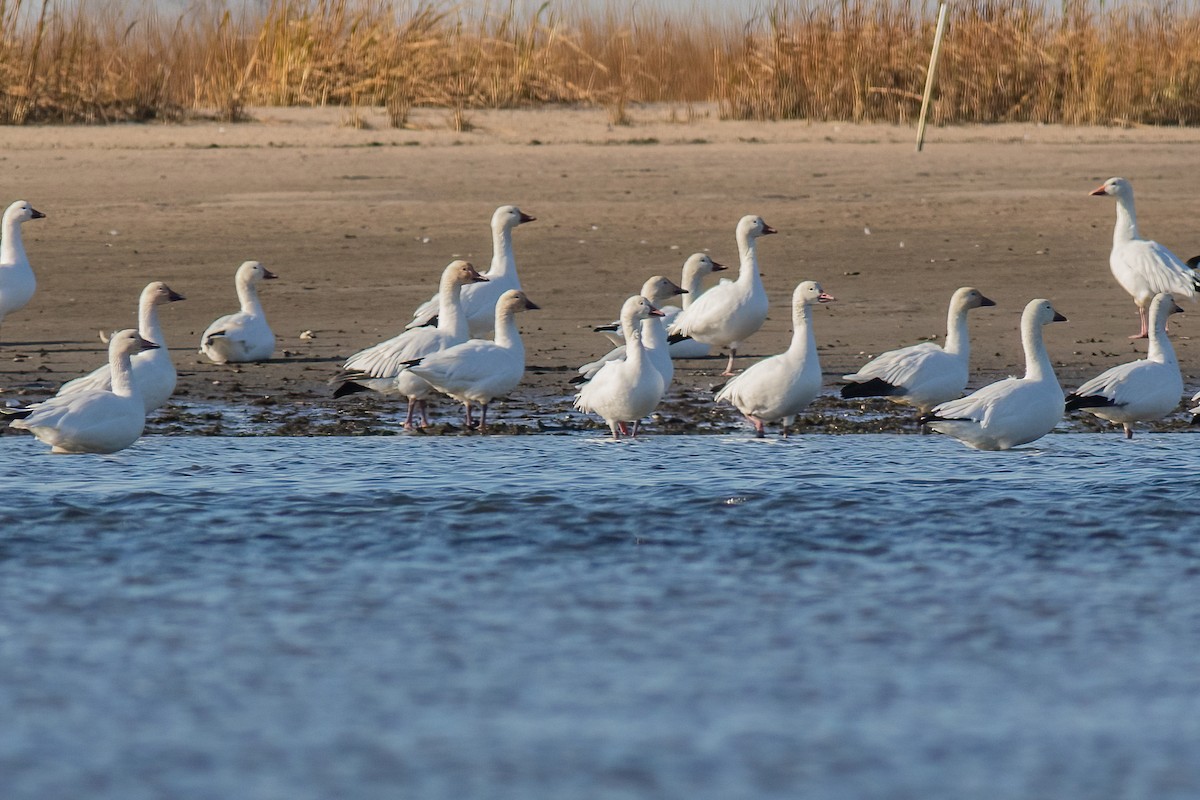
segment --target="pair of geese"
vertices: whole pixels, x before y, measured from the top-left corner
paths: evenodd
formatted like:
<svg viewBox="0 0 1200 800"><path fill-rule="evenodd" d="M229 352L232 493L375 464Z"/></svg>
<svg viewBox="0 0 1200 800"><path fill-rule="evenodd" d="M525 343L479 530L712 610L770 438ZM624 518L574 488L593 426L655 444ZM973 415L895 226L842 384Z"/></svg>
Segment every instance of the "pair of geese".
<svg viewBox="0 0 1200 800"><path fill-rule="evenodd" d="M50 445L53 453L115 453L133 444L143 432L146 415L166 403L175 389L177 372L166 349L157 307L185 299L159 280L148 284L139 297L138 328L119 331L109 339L108 363L82 377L63 384L54 398L19 409L4 409L2 414L12 419L11 427L29 430L36 438ZM269 357L274 348L274 336L267 324L255 287L258 281L276 277L258 262L244 262L235 273L235 282L242 310L214 321L201 337L201 352L217 363L260 360Z"/></svg>

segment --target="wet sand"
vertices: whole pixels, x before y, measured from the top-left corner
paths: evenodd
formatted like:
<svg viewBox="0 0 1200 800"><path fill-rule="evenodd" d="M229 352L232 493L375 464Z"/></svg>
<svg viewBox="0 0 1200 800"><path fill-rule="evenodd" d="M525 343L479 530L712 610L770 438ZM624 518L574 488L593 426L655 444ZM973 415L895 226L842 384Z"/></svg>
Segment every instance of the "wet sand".
<svg viewBox="0 0 1200 800"><path fill-rule="evenodd" d="M1145 355L1145 343L1127 340L1138 324L1135 307L1107 269L1115 201L1087 195L1108 176L1123 175L1135 184L1141 229L1184 258L1200 253L1200 199L1193 187L1200 170L1200 130L1014 125L931 129L923 153L915 153L911 128L879 125L719 122L712 106L634 108L632 126L610 127L603 109L474 112L471 132L450 131L443 111L420 111L411 130L391 130L377 111L255 109L252 123L6 128L0 159L5 175L3 204L25 198L48 217L24 225L25 246L38 277L38 294L0 328L0 402L28 402L104 362L105 348L97 332L136 325L136 299L147 281L162 280L189 299L161 311L166 337L181 375L174 402L153 417L149 431L276 434L396 432L403 408L375 397L332 400L327 382L345 356L399 332L416 306L434 292L441 269L453 258L467 258L484 271L490 260L489 217L496 206L512 202L539 219L515 231L515 252L524 289L543 310L520 317L528 354L526 379L511 398L492 407L502 430L553 431L592 426L569 408L573 369L610 348L590 326L614 319L622 301L654 273L678 279L686 255L705 249L721 262L737 265L733 228L742 214L757 213L781 232L760 242L759 255L773 312L740 364L786 348L790 326L788 300L796 282L815 278L839 301L814 313L827 393L873 354L926 338L944 339L946 303L956 287L974 284L999 305L972 312L973 387L1023 368L1017 321L1027 300L1047 296L1071 322L1047 328L1047 345L1067 389L1117 363ZM262 286L263 302L279 343L267 364L213 366L196 353L200 334L212 319L236 309L232 272L245 259L259 259L281 277ZM677 362L676 385L650 432L741 430L733 410L709 402L723 359ZM847 403L829 398L817 403L807 421L821 430L911 429L911 414L883 402ZM1189 392L1200 387L1200 342L1196 306L1171 326ZM459 410L449 400L436 406L434 432L458 430ZM1167 427L1184 426L1183 408Z"/></svg>

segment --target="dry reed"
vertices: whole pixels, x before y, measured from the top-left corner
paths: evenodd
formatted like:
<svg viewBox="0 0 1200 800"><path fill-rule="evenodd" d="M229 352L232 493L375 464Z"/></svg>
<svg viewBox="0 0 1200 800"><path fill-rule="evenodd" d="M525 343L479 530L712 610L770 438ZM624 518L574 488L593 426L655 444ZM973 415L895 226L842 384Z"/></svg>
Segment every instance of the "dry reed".
<svg viewBox="0 0 1200 800"><path fill-rule="evenodd" d="M744 20L626 5L543 6L529 14L510 3L471 10L434 3L402 9L389 0L274 0L260 13L238 12L210 2L169 20L147 8L132 12L115 0L60 7L50 0L0 0L0 124L172 119L199 113L237 121L251 105L384 106L392 125L404 127L414 106L445 107L452 127L469 129L472 109L568 103L605 107L613 124L628 123L633 103L718 101L723 117L907 122L918 110L936 8L914 0L795 0ZM1106 6L1098 0L1068 0L1053 9L1040 0L959 0L952 8L932 116L937 123L1031 120L1077 124L1195 124L1200 121L1200 9L1183 3Z"/></svg>

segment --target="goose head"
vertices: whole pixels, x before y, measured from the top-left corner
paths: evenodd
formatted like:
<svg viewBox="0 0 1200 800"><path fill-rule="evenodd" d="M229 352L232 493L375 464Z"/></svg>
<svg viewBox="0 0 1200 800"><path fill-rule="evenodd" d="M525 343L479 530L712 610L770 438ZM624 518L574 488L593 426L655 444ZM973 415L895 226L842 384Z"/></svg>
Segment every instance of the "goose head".
<svg viewBox="0 0 1200 800"><path fill-rule="evenodd" d="M489 279L480 274L472 264L464 260L455 260L446 267L443 273L443 283L448 281L453 285L465 285L480 282L488 282Z"/></svg>
<svg viewBox="0 0 1200 800"><path fill-rule="evenodd" d="M797 307L802 306L828 303L837 300L834 296L824 292L820 284L814 281L802 281L795 289L793 295L793 305Z"/></svg>
<svg viewBox="0 0 1200 800"><path fill-rule="evenodd" d="M517 313L528 310L537 310L541 308L529 300L523 291L519 290L506 290L497 301L497 308L509 314Z"/></svg>
<svg viewBox="0 0 1200 800"><path fill-rule="evenodd" d="M22 223L34 219L41 219L46 217L45 213L35 210L27 201L19 200L10 205L6 210L4 214L4 221L9 222Z"/></svg>
<svg viewBox="0 0 1200 800"><path fill-rule="evenodd" d="M491 224L494 231L510 230L521 224L535 221L536 218L524 213L517 207L513 205L505 205L497 208L493 215Z"/></svg>
<svg viewBox="0 0 1200 800"><path fill-rule="evenodd" d="M127 355L131 356L139 352L156 349L160 346L141 337L135 329L126 329L113 334L109 343L110 353L115 353L119 355Z"/></svg>
<svg viewBox="0 0 1200 800"><path fill-rule="evenodd" d="M707 253L695 253L688 258L684 263L683 272L685 279L695 276L702 276L716 272L725 270L726 266L715 261Z"/></svg>
<svg viewBox="0 0 1200 800"><path fill-rule="evenodd" d="M1121 198L1132 197L1132 185L1127 179L1120 177L1112 177L1107 180L1100 186L1090 193L1091 196L1102 196L1106 195Z"/></svg>
<svg viewBox="0 0 1200 800"><path fill-rule="evenodd" d="M1183 310L1175 301L1172 294L1168 293L1160 293L1155 295L1150 306L1149 317L1154 326L1160 324L1165 328L1167 318L1171 315L1177 313L1183 313Z"/></svg>
<svg viewBox="0 0 1200 800"><path fill-rule="evenodd" d="M971 287L962 287L955 292L950 303L955 310L964 309L970 309L995 306L995 302L985 296L975 288Z"/></svg>
<svg viewBox="0 0 1200 800"><path fill-rule="evenodd" d="M652 277L646 281L641 290L641 295L657 306L673 296L689 293L668 278L660 275Z"/></svg>
<svg viewBox="0 0 1200 800"><path fill-rule="evenodd" d="M633 295L624 302L621 314L622 320L628 320L635 325L642 320L654 316L664 316L663 312L659 310L645 297L641 295Z"/></svg>
<svg viewBox="0 0 1200 800"><path fill-rule="evenodd" d="M154 281L147 285L143 291L142 296L142 301L147 301L154 305L159 305L177 301L181 301L187 298L171 290L164 282L158 281Z"/></svg>
<svg viewBox="0 0 1200 800"><path fill-rule="evenodd" d="M1054 322L1066 322L1067 318L1055 310L1048 299L1034 299L1028 303L1023 313L1023 318L1031 318L1037 325L1042 326Z"/></svg>
<svg viewBox="0 0 1200 800"><path fill-rule="evenodd" d="M236 278L238 282L248 285L256 283L260 280L271 279L276 279L277 275L269 271L259 261L246 261L237 269Z"/></svg>
<svg viewBox="0 0 1200 800"><path fill-rule="evenodd" d="M737 229L738 238L748 238L752 239L764 235L774 234L778 231L770 226L760 217L756 215L747 215L740 220Z"/></svg>

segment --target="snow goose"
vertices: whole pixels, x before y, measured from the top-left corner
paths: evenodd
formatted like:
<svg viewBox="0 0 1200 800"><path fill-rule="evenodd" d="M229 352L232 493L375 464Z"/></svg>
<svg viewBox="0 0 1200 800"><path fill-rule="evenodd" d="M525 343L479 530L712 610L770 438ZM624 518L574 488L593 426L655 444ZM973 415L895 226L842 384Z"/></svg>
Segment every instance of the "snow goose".
<svg viewBox="0 0 1200 800"><path fill-rule="evenodd" d="M496 302L503 293L511 289L521 290L512 243L512 231L516 226L537 220L511 204L497 208L492 217L493 256L489 270L483 275L487 280L485 285L463 287L462 302L472 338L479 338L493 334ZM434 324L439 311L440 299L436 293L430 300L420 306L413 314L414 319L405 327L415 328Z"/></svg>
<svg viewBox="0 0 1200 800"><path fill-rule="evenodd" d="M1092 192L1092 196L1114 196L1117 202L1117 214L1110 257L1110 268L1118 283L1133 297L1139 313L1140 329L1138 334L1129 338L1146 338L1149 332L1147 310L1155 295L1163 292L1194 298L1199 279L1192 266L1186 264L1158 242L1142 238L1137 225L1132 185L1128 180L1114 176Z"/></svg>
<svg viewBox="0 0 1200 800"><path fill-rule="evenodd" d="M669 387L673 379L674 369L666 328L660 317L648 317L641 322L643 346L651 363L663 378L665 386ZM662 301L687 292L667 277L659 275L651 277L643 285L640 296L644 297L665 316L659 307ZM626 354L626 345L620 344L599 359L584 365L577 369L581 376L572 379L571 383L581 383L592 378L608 362L624 358ZM621 331L617 341L625 342L623 322L619 319L615 324ZM596 331L607 330L608 326L600 326Z"/></svg>
<svg viewBox="0 0 1200 800"><path fill-rule="evenodd" d="M141 293L139 301L139 334L144 340L157 344L157 348L135 353L131 359L132 381L137 386L147 414L164 405L172 394L176 384L176 370L168 351L157 311L157 306L186 299L160 281L155 281L147 285ZM78 392L111 388L111 367L106 364L87 375L70 381L62 385L57 393L59 397Z"/></svg>
<svg viewBox="0 0 1200 800"><path fill-rule="evenodd" d="M706 253L695 253L686 260L683 267L681 287L686 291L681 300L681 307L668 305L660 306L664 314L663 325L668 329L678 315L688 308L704 291L703 281L706 276L715 272L724 271L726 266L714 260ZM711 352L711 346L689 337L674 342L669 345L671 357L677 359L706 358Z"/></svg>
<svg viewBox="0 0 1200 800"><path fill-rule="evenodd" d="M443 270L439 293L440 306L437 316L437 327L410 328L390 339L360 351L348 358L331 382L339 384L334 392L334 397L370 390L385 395L398 394L407 397L408 409L403 428L412 429L415 410L419 408L423 426L427 426L426 398L435 391L430 384L403 367L407 363L464 342L469 338L467 320L462 312L461 293L464 286L487 281L468 261L455 260Z"/></svg>
<svg viewBox="0 0 1200 800"><path fill-rule="evenodd" d="M510 289L501 295L495 306L495 340L472 339L409 363L408 369L441 392L465 404L465 423L467 428L474 427L471 404L476 402L481 408L479 431L487 431L486 409L493 398L507 394L516 387L524 373L525 351L515 319L516 313L539 308L520 290Z"/></svg>
<svg viewBox="0 0 1200 800"><path fill-rule="evenodd" d="M967 315L972 308L995 306L994 302L972 287L962 287L953 294L949 306L946 337L944 346L926 342L886 352L872 359L855 373L843 376L849 383L841 387L841 397L846 398L883 396L894 402L913 406L921 413L927 413L933 406L961 396L968 380L969 346Z"/></svg>
<svg viewBox="0 0 1200 800"><path fill-rule="evenodd" d="M4 213L0 230L0 326L6 315L23 307L31 300L36 288L36 280L24 248L21 233L21 224L29 220L45 218L45 214L33 208L28 202L21 200L10 205Z"/></svg>
<svg viewBox="0 0 1200 800"><path fill-rule="evenodd" d="M112 377L111 389L88 389L53 398L18 410L4 411L6 415L19 418L11 423L11 427L29 430L39 440L52 446L52 453L113 453L132 445L142 435L145 419L145 407L131 375L131 356L159 346L144 339L133 328L115 334L109 342L109 358Z"/></svg>
<svg viewBox="0 0 1200 800"><path fill-rule="evenodd" d="M1064 398L1043 342L1042 327L1052 322L1067 321L1052 306L1049 300L1035 298L1023 310L1021 325L1022 340L1027 370L1022 378L1013 377L990 384L963 398L942 403L920 417L920 421L936 431L953 437L973 448L984 450L1004 450L1036 440L1052 430L1064 414Z"/></svg>
<svg viewBox="0 0 1200 800"><path fill-rule="evenodd" d="M1149 312L1150 330L1147 358L1115 366L1082 385L1066 397L1065 406L1067 411L1082 409L1100 418L1122 424L1127 439L1133 438L1133 422L1160 419L1175 410L1179 405L1183 390L1183 381L1174 350L1167 335L1167 324L1170 314L1182 311L1169 293L1159 293L1151 303Z"/></svg>
<svg viewBox="0 0 1200 800"><path fill-rule="evenodd" d="M755 428L756 437L763 438L765 423L782 421L782 434L785 438L796 415L814 400L821 388L821 373L815 340L812 334L812 305L834 301L834 297L824 292L818 283L804 280L794 290L792 301L793 336L789 348L784 352L755 363L721 387L715 398L716 402L726 401L736 407Z"/></svg>
<svg viewBox="0 0 1200 800"><path fill-rule="evenodd" d="M627 343L626 358L606 363L575 397L574 407L586 413L596 413L607 421L615 441L627 432L626 423L633 422L631 435L636 437L640 419L651 413L660 401L665 389L663 377L650 361L643 345L643 321L658 322L652 318L662 315L644 296L635 295L626 300L622 308L621 319Z"/></svg>
<svg viewBox="0 0 1200 800"><path fill-rule="evenodd" d="M241 308L239 312L218 318L205 331L201 338L200 352L217 364L261 361L269 358L274 351L275 337L265 317L256 286L260 280L277 278L258 261L246 261L236 270L235 283Z"/></svg>
<svg viewBox="0 0 1200 800"><path fill-rule="evenodd" d="M724 375L732 375L736 352L742 342L758 330L766 319L768 308L768 299L760 276L756 252L757 237L778 232L757 216L747 215L740 220L736 230L740 259L739 275L737 280L714 286L694 300L687 309L677 316L669 331L675 341L685 336L706 344L729 348L730 354Z"/></svg>

